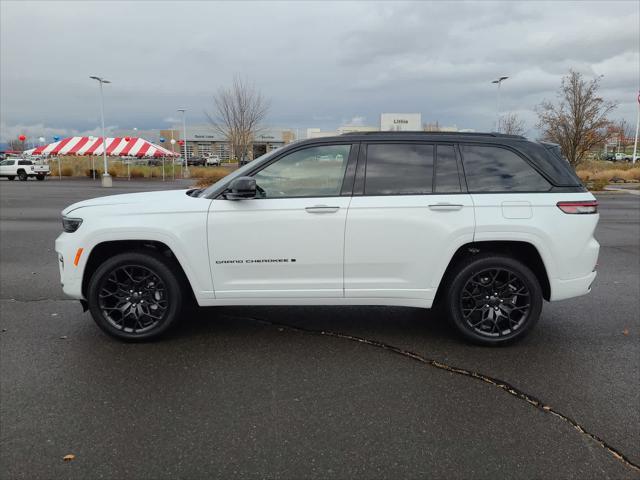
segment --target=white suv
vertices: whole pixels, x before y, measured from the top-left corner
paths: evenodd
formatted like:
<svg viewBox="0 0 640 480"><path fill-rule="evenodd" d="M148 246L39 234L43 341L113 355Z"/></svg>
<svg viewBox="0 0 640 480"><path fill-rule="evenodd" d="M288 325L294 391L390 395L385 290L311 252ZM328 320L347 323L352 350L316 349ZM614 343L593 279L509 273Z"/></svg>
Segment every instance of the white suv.
<svg viewBox="0 0 640 480"><path fill-rule="evenodd" d="M81 301L104 331L121 339L136 340L156 337L178 321L185 302L194 301L201 306L236 305L390 305L425 308L440 304L457 329L470 341L492 345L513 341L528 332L540 316L543 300L560 300L588 293L594 280L599 246L593 235L599 217L595 198L585 189L555 145L532 142L514 135L387 132L351 134L303 141L269 153L239 169L205 190L168 191L110 196L76 203L63 211L64 231L56 242L64 293Z"/></svg>

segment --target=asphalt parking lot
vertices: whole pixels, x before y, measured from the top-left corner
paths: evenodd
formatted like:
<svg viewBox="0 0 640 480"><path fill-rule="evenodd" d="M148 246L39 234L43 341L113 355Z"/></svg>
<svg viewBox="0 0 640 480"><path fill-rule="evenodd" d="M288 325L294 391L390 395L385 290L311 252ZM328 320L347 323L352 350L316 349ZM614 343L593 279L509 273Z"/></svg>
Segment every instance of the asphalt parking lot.
<svg viewBox="0 0 640 480"><path fill-rule="evenodd" d="M48 179L44 182L0 182L0 474L1 478L462 478L640 478L640 196L622 193L600 195L601 219L596 235L601 244L599 273L592 295L546 305L537 328L523 342L495 350L461 343L443 319L418 309L375 307L220 308L203 310L185 321L171 336L157 343L123 344L103 335L76 302L62 297L53 243L60 230L59 211L72 202L105 194L97 182ZM185 187L187 183L118 181L108 194ZM67 453L76 457L64 463Z"/></svg>

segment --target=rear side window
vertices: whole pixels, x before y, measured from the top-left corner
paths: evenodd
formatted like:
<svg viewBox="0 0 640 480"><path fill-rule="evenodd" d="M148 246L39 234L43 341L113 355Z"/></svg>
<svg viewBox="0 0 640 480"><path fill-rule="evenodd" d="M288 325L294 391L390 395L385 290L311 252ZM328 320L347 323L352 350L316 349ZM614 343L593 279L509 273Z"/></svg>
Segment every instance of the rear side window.
<svg viewBox="0 0 640 480"><path fill-rule="evenodd" d="M32 162L28 160L19 160L18 163L18 165L32 165Z"/></svg>
<svg viewBox="0 0 640 480"><path fill-rule="evenodd" d="M461 188L455 150L453 145L437 145L437 158L435 172L436 170L435 193L457 193L461 192Z"/></svg>
<svg viewBox="0 0 640 480"><path fill-rule="evenodd" d="M422 144L368 144L367 149L367 156L365 178L365 195L390 195L427 194L432 192L434 153L434 146Z"/></svg>
<svg viewBox="0 0 640 480"><path fill-rule="evenodd" d="M470 192L542 192L550 190L550 184L532 167L521 157L508 149L494 146L473 145L464 145L462 148L464 169L468 188Z"/></svg>

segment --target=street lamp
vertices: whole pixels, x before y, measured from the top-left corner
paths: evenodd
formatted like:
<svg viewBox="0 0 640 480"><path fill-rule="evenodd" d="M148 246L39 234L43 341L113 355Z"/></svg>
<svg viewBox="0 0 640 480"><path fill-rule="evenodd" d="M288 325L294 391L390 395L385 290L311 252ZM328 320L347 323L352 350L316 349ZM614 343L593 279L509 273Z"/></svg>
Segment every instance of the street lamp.
<svg viewBox="0 0 640 480"><path fill-rule="evenodd" d="M189 178L188 159L187 145L186 132L186 109L178 109L177 112L182 112L183 120L183 132L184 154L184 168L186 178Z"/></svg>
<svg viewBox="0 0 640 480"><path fill-rule="evenodd" d="M102 178L102 187L112 187L112 179L108 172L106 141L105 131L104 110L103 88L103 84L107 83L111 83L110 81L96 76L90 76L89 78L93 79L99 82L100 89L101 107L102 134L103 142L103 148L104 170Z"/></svg>
<svg viewBox="0 0 640 480"><path fill-rule="evenodd" d="M492 81L493 84L497 84L497 105L496 126L495 131L499 133L500 123L499 125L500 115L500 86L502 82L510 77L505 76L502 76L497 79Z"/></svg>

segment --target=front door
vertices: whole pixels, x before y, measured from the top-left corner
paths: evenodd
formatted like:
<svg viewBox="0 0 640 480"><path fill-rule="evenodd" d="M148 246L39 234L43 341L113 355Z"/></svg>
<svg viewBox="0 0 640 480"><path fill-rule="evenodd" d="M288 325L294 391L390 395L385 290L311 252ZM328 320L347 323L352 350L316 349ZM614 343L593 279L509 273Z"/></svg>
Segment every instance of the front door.
<svg viewBox="0 0 640 480"><path fill-rule="evenodd" d="M15 176L15 173L16 169L14 168L15 160L10 159L6 159L1 161L0 162L0 175L8 175L12 173L12 171Z"/></svg>
<svg viewBox="0 0 640 480"><path fill-rule="evenodd" d="M343 261L345 220L351 196L342 196L343 182L351 148L350 144L332 144L303 148L284 154L254 174L259 194L258 198L239 200L215 199L211 205L208 220L209 252L216 298L232 298L343 297Z"/></svg>

